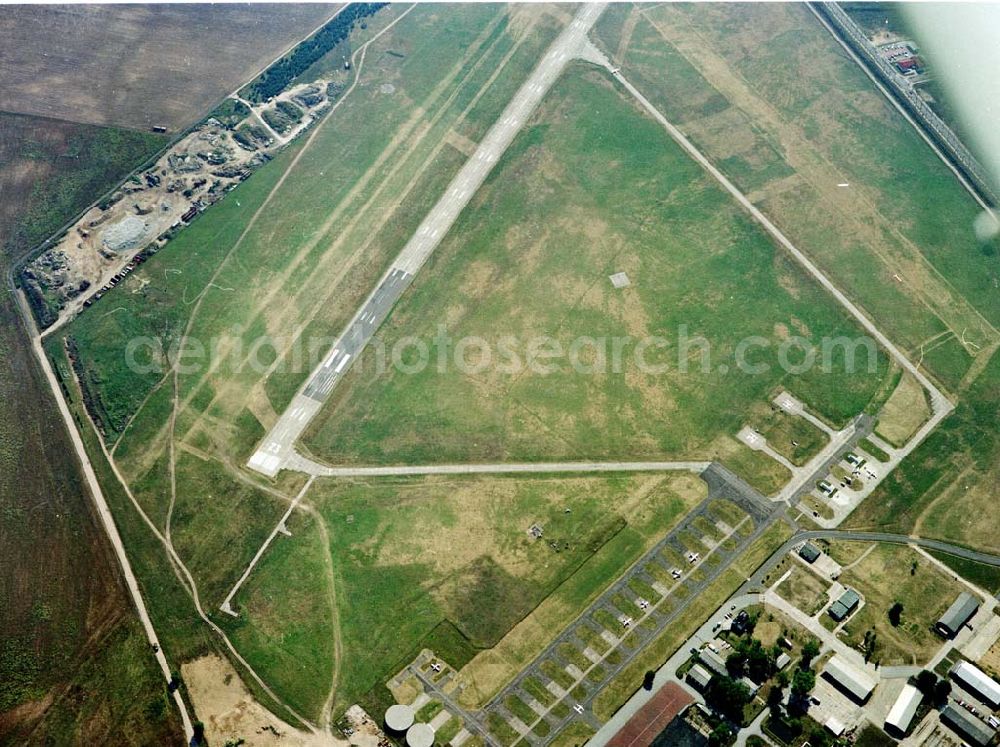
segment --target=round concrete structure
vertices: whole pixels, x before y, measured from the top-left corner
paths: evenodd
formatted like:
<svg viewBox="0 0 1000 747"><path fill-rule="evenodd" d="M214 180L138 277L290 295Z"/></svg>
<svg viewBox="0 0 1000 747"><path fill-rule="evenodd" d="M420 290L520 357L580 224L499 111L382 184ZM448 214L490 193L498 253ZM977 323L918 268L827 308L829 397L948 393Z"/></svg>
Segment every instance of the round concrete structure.
<svg viewBox="0 0 1000 747"><path fill-rule="evenodd" d="M435 730L429 724L423 723L418 723L411 726L406 733L406 742L408 747L433 747L435 736Z"/></svg>
<svg viewBox="0 0 1000 747"><path fill-rule="evenodd" d="M413 709L407 705L397 704L388 708L385 714L385 725L390 731L401 734L407 731L413 724L415 715Z"/></svg>

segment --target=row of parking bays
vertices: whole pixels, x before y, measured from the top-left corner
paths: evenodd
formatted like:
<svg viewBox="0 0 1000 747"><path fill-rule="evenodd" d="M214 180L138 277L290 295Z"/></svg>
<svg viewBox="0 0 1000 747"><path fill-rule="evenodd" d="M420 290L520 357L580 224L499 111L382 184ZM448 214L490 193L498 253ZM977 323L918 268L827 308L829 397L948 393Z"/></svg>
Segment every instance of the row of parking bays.
<svg viewBox="0 0 1000 747"><path fill-rule="evenodd" d="M523 739L533 745L547 745L567 722L584 714L586 706L636 650L661 631L685 601L698 592L718 566L741 549L754 530L754 520L745 510L729 500L708 498L607 591L526 670L487 707L487 724L496 740L508 745Z"/></svg>

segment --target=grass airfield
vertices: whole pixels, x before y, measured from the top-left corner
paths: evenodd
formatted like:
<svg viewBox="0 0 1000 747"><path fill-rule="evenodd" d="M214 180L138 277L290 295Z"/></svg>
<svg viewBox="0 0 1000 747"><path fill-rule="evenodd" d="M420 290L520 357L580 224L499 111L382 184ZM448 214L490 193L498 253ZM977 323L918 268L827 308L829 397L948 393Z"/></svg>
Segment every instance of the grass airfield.
<svg viewBox="0 0 1000 747"><path fill-rule="evenodd" d="M826 419L839 426L870 404L888 370L888 361L879 354L874 372L845 373L843 358L834 356L830 373L783 374L774 349L792 334L817 343L822 337L858 337L859 330L821 289L806 278L691 160L602 73L582 63L563 77L380 333L388 349L411 337L430 341L441 327L455 340L479 338L494 346L505 335L522 342L548 335L568 351L578 339L667 337L672 346L648 358L669 368L665 373L646 373L626 351L622 373L580 373L556 358L562 370L548 373L525 370L507 374L490 364L484 371L439 370L435 358L423 372L353 368L305 439L312 454L335 463L405 463L659 458L720 459L766 494L775 492L789 477L783 467L732 440L756 405L768 403L778 387L790 387ZM764 374L742 373L733 364L734 348L751 335L768 340L770 347L751 358L771 368ZM703 371L695 349L687 373L677 363L681 328L711 343L711 370ZM608 275L622 270L630 276L629 288L614 289Z"/></svg>
<svg viewBox="0 0 1000 747"><path fill-rule="evenodd" d="M662 476L320 481L257 568L236 601L243 614L235 621L215 609L306 480L291 473L265 484L241 470L247 456L306 375L285 370L293 339L337 333L567 18L559 10L483 6L446 14L433 6L420 6L369 49L358 90L306 141L299 141L201 218L64 333L77 347L117 464L140 505L191 569L205 607L283 702L317 722L358 699L375 709L389 696L381 683L424 645L501 683L544 641L540 633L577 612L695 504L701 482ZM790 476L783 466L735 441L734 434L753 418L796 465L822 449L821 433L777 417L767 404L778 388L787 388L830 424L841 425L862 410L876 411L892 392L898 375L880 354L875 373L847 374L835 356L833 374L781 374L722 373L740 339L858 335L856 326L602 71L579 62L561 79L380 332L386 342L433 334L444 323L453 337L509 335L548 335L568 346L577 337L671 335L681 324L713 344L712 370L650 376L628 366L622 375L387 372L353 368L306 439L312 454L333 463L402 463L571 459L719 459L764 493L776 492ZM721 74L680 39L667 43L654 21L677 8L644 10L640 19L618 6L609 8L597 35L625 55L627 71L656 103L684 101L695 110L666 111L742 186L834 275L847 256L856 279L845 287L913 351L934 338L924 364L951 387L984 387L994 374L968 379L972 358L953 333L968 320L989 344L990 299L963 265L950 283L928 274L953 300L922 305L889 283L881 296L864 284L885 276L880 243L852 223L856 244L840 244L837 213L815 213L825 194L812 180L829 175L829 159L846 147L787 129L792 109L747 130L745 147L724 156L722 134L756 111L754 98L732 105L735 88L709 89L701 71ZM240 355L211 370L171 377L128 371L120 352L137 335L212 337L235 330L227 353L265 333L286 341L265 352L267 372L249 371ZM122 494L112 498L171 650L184 659L211 647L152 535ZM708 598L657 644L649 665L738 581L732 569ZM931 261L938 228L907 226L900 247L929 246L926 258L906 254L915 268ZM906 128L892 127L917 172L940 176L934 163L912 150ZM572 545L558 554L526 534L535 521ZM666 81L690 96L659 88L649 66L665 58L680 62ZM805 159L785 161L777 137L797 137ZM884 174L863 172L851 177L875 195ZM622 678L600 702L610 712L629 685ZM768 11L795 29L800 8ZM970 212L949 184L940 183L941 197ZM843 67L835 68L863 99L866 89ZM613 289L608 275L627 271L631 286ZM67 373L60 338L47 347ZM371 23L370 36L392 19L395 8ZM894 122L868 100L876 122ZM748 65L748 74L770 75L767 65ZM867 125L858 137L887 138ZM876 226L891 224L892 214L878 212ZM754 557L784 539L775 533ZM770 77L755 91L779 88ZM556 623L532 626L533 614Z"/></svg>

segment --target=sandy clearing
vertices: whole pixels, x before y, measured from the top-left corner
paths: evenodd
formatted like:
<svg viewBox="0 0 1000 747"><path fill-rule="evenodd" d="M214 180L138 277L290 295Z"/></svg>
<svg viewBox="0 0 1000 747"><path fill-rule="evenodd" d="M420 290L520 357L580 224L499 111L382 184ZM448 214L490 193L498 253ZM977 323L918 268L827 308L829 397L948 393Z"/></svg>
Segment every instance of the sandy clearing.
<svg viewBox="0 0 1000 747"><path fill-rule="evenodd" d="M196 715L205 724L205 733L209 743L221 745L243 739L248 747L266 746L327 747L334 745L348 745L349 741L326 735L318 735L295 728L274 715L253 698L231 664L221 656L210 654L181 665L181 674L191 698Z"/></svg>

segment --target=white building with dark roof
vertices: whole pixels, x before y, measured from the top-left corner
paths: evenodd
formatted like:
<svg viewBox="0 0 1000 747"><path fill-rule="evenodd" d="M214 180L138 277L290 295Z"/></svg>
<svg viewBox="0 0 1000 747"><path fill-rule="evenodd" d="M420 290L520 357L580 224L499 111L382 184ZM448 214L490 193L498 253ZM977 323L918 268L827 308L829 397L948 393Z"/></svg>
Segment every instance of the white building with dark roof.
<svg viewBox="0 0 1000 747"><path fill-rule="evenodd" d="M1000 685L979 668L967 661L960 661L952 667L950 674L958 683L975 695L994 710L1000 707Z"/></svg>

